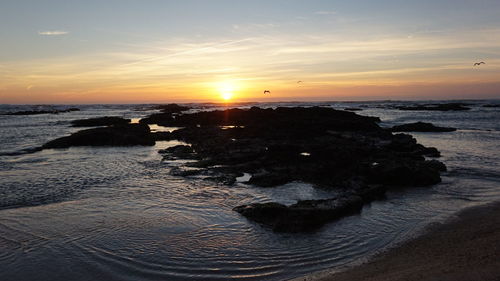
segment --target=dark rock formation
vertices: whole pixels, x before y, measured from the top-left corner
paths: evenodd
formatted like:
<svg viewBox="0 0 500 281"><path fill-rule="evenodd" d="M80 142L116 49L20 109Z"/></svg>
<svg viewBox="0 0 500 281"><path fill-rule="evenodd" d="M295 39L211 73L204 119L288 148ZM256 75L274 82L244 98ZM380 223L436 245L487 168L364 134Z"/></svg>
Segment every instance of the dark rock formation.
<svg viewBox="0 0 500 281"><path fill-rule="evenodd" d="M419 122L415 122L417 123L412 123L395 126L390 129L393 132L449 132L456 131L456 128L446 127L440 127L436 126L431 123Z"/></svg>
<svg viewBox="0 0 500 281"><path fill-rule="evenodd" d="M140 120L139 122L143 124L157 124L161 126L168 126L164 124L170 123L170 119L174 119L176 115L182 112L190 109L189 107L177 105L178 104L169 104L165 105L160 105L155 107L155 109L160 109L161 113L156 113L149 116Z"/></svg>
<svg viewBox="0 0 500 281"><path fill-rule="evenodd" d="M55 110L57 109L51 110L39 110L21 111L4 113L4 115L30 115L49 114L54 114L65 113L74 111L78 111L81 109L75 108L67 108L69 109L59 110Z"/></svg>
<svg viewBox="0 0 500 281"><path fill-rule="evenodd" d="M500 103L498 104L488 104L482 105L482 107L489 108L495 108L500 107Z"/></svg>
<svg viewBox="0 0 500 281"><path fill-rule="evenodd" d="M247 110L235 109L187 114L157 116L155 122L164 126L183 128L170 133L172 138L189 143L190 147L180 146L164 150L167 159L187 158L199 160L189 165L203 170L218 182L232 184L236 176L245 173L252 175L248 183L265 187L271 187L295 181L307 182L323 188L334 189L345 195L329 201L315 201L299 202L289 207L273 203L261 205L241 206L234 209L247 217L270 226L277 231L302 231L315 228L328 221L361 208L361 204L383 197L387 189L402 186L419 186L430 185L440 182L440 172L445 165L438 161L426 161L424 156L439 157L439 150L418 144L412 136L404 134L394 134L378 125L379 118L361 116L351 112L320 107L264 109L253 107Z"/></svg>
<svg viewBox="0 0 500 281"><path fill-rule="evenodd" d="M159 153L164 154L164 159L194 159L194 152L191 146L185 145L178 145L176 146L170 147L166 149L160 150Z"/></svg>
<svg viewBox="0 0 500 281"><path fill-rule="evenodd" d="M158 109L165 113L179 113L190 109L189 107L183 106L176 104L166 104L164 105L160 105L156 106L156 109Z"/></svg>
<svg viewBox="0 0 500 281"><path fill-rule="evenodd" d="M92 118L86 119L75 120L71 122L72 126L75 127L88 127L101 126L122 125L130 123L131 121L130 119L126 119L119 117L111 117L107 116L107 117Z"/></svg>
<svg viewBox="0 0 500 281"><path fill-rule="evenodd" d="M447 103L443 104L428 104L424 105L408 106L402 106L396 107L397 109L402 110L413 110L434 111L457 111L470 110L470 108L465 106L467 104L459 103Z"/></svg>
<svg viewBox="0 0 500 281"><path fill-rule="evenodd" d="M327 222L349 214L355 213L360 211L363 205L363 199L359 196L352 195L348 196L324 200L312 200L300 201L290 206L286 206L278 203L272 203L254 204L239 206L233 209L249 219L256 221L270 227L275 231L280 232L296 232L311 231L316 229Z"/></svg>
<svg viewBox="0 0 500 281"><path fill-rule="evenodd" d="M107 127L90 129L84 130L74 133L69 136L59 138L51 141L42 146L43 149L52 148L66 148L74 146L123 146L146 145L154 145L155 142L150 133L150 129L147 125L135 124L129 124L125 125L119 125Z"/></svg>
<svg viewBox="0 0 500 281"><path fill-rule="evenodd" d="M152 132L151 134L155 141L165 141L172 140L173 138L171 133L169 132Z"/></svg>

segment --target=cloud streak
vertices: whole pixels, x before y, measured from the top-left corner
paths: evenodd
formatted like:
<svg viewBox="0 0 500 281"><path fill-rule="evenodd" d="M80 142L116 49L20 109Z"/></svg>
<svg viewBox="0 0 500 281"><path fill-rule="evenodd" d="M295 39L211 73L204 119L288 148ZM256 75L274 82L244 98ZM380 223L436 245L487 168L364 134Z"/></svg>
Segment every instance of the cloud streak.
<svg viewBox="0 0 500 281"><path fill-rule="evenodd" d="M338 13L335 11L318 11L316 12L315 13L315 14L320 15L335 15Z"/></svg>
<svg viewBox="0 0 500 281"><path fill-rule="evenodd" d="M38 34L44 36L59 36L68 34L70 32L65 31L55 30L51 31L39 31Z"/></svg>

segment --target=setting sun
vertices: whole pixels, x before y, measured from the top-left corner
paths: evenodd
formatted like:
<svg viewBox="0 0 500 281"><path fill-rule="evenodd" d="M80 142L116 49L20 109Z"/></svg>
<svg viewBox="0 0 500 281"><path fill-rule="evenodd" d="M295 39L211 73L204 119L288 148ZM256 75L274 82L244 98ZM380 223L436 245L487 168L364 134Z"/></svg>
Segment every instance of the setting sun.
<svg viewBox="0 0 500 281"><path fill-rule="evenodd" d="M225 81L226 82L222 82L217 85L217 90L220 94L221 98L225 101L228 101L232 99L236 90L235 84L233 82Z"/></svg>
<svg viewBox="0 0 500 281"><path fill-rule="evenodd" d="M232 93L228 92L223 93L221 94L223 99L226 101L230 100L232 97Z"/></svg>

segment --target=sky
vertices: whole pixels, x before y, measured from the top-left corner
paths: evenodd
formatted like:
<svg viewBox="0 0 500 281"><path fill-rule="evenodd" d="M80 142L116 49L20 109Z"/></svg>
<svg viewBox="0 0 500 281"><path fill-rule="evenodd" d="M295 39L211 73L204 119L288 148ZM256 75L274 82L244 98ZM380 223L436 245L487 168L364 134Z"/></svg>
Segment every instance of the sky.
<svg viewBox="0 0 500 281"><path fill-rule="evenodd" d="M0 0L0 103L30 104L35 103L138 103L185 102L258 101L296 101L443 99L467 99L500 98L500 0L460 0L381 1L291 0L87 0L83 1L17 0ZM486 62L474 67L474 62Z"/></svg>

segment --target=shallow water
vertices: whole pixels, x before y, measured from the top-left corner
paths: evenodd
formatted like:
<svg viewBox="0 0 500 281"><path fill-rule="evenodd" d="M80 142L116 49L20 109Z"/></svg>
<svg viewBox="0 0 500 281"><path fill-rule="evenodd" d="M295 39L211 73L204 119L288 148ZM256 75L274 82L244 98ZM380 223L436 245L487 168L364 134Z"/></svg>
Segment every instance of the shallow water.
<svg viewBox="0 0 500 281"><path fill-rule="evenodd" d="M52 150L14 156L0 156L0 280L282 280L329 268L337 268L360 261L415 234L431 222L440 221L466 207L500 200L500 146L500 108L484 108L479 105L488 101L477 101L470 112L437 112L401 111L385 108L395 102L361 103L322 103L337 108L367 106L359 114L381 117L383 126L419 121L460 128L457 132L413 134L421 144L438 147L449 170L443 174L443 182L432 187L407 189L389 192L386 200L376 201L365 207L361 213L328 224L314 233L296 234L278 234L245 219L231 209L238 205L254 202L278 201L289 205L300 199L330 198L335 194L303 183L292 183L276 188L258 188L238 183L234 186L223 186L198 178L182 178L169 175L170 168L181 165L183 161L162 162L158 150L178 144L174 142L160 142L154 147L96 148L87 147ZM40 145L51 139L79 130L69 127L69 120L110 115L139 118L152 112L136 111L140 106L112 106L79 106L83 111L56 115L0 116L0 155ZM15 109L6 106L0 106L0 111ZM156 126L154 130L171 130ZM274 107L282 104L260 104ZM312 105L292 103L283 105Z"/></svg>

